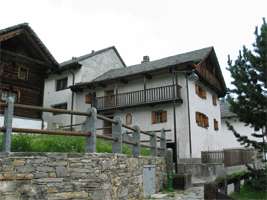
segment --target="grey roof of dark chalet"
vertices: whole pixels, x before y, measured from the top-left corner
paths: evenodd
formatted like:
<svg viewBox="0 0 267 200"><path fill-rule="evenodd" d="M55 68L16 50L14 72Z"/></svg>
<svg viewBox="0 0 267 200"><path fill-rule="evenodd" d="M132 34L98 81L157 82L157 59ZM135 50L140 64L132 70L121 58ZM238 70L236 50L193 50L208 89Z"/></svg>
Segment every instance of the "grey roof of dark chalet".
<svg viewBox="0 0 267 200"><path fill-rule="evenodd" d="M59 65L55 58L53 56L44 44L33 30L29 25L28 23L22 23L0 30L0 35L5 34L9 32L19 30L17 29L22 29L26 31L27 33L31 35L33 39L37 44L39 47L48 58L52 65L58 66Z"/></svg>
<svg viewBox="0 0 267 200"><path fill-rule="evenodd" d="M115 46L110 46L112 47L108 47L97 51L93 51L90 53L82 56L76 57L73 58L67 61L65 61L61 63L60 64L60 69L62 70L66 70L70 67L75 65L79 65L79 62L94 56L100 54L109 50L113 49L121 61L125 68L126 66L123 60L117 50Z"/></svg>
<svg viewBox="0 0 267 200"><path fill-rule="evenodd" d="M177 55L163 58L158 60L147 62L135 65L130 66L125 68L112 69L105 73L99 76L92 81L90 82L79 83L74 86L84 85L91 84L96 82L100 82L108 80L116 79L143 73L154 71L181 64L186 63L192 62L193 63L197 63L201 61L207 57L211 51L212 51L213 47L209 47L205 48Z"/></svg>
<svg viewBox="0 0 267 200"><path fill-rule="evenodd" d="M236 114L230 111L230 107L228 103L227 104L226 100L221 100L220 102L221 118L227 118L236 117Z"/></svg>

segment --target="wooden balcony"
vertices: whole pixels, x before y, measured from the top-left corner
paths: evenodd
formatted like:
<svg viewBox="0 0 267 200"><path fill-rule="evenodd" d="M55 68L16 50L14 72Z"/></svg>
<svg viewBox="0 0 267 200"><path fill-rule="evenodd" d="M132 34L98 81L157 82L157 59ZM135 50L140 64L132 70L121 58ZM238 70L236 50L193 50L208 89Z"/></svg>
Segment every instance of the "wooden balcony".
<svg viewBox="0 0 267 200"><path fill-rule="evenodd" d="M181 86L177 85L169 85L167 86L159 87L136 91L124 93L120 93L116 95L111 95L107 96L97 97L96 98L94 105L97 109L101 111L106 110L119 109L139 106L142 105L151 105L161 103L167 103L173 101L180 103L182 103L182 101L180 93Z"/></svg>

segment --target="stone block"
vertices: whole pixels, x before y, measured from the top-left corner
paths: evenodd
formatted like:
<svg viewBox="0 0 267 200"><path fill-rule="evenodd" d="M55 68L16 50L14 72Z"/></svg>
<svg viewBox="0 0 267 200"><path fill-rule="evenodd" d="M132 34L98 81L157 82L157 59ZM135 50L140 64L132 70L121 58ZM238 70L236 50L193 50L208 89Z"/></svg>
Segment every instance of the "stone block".
<svg viewBox="0 0 267 200"><path fill-rule="evenodd" d="M175 176L174 174L173 181L173 188L176 189L185 189L189 188L192 184L192 180L191 182L192 177L191 174L176 174Z"/></svg>

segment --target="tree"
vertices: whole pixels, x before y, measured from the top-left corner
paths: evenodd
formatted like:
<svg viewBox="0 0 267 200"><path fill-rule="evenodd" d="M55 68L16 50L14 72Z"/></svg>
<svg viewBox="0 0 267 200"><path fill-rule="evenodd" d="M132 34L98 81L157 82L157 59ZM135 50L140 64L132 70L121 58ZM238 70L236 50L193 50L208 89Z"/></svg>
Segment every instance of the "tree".
<svg viewBox="0 0 267 200"><path fill-rule="evenodd" d="M232 130L240 144L246 147L253 147L261 152L266 152L267 148L264 138L267 134L267 60L267 25L264 18L259 32L258 27L256 27L255 33L255 42L251 51L245 46L239 51L239 55L234 62L228 57L229 70L233 79L232 84L235 87L232 89L228 89L229 94L227 99L230 105L230 110L236 114L241 122L244 122L246 126L252 127L255 131L259 131L261 133L251 133L252 136L263 139L261 143L246 136L242 136L242 133L238 133L232 125L228 122L226 122L229 129Z"/></svg>

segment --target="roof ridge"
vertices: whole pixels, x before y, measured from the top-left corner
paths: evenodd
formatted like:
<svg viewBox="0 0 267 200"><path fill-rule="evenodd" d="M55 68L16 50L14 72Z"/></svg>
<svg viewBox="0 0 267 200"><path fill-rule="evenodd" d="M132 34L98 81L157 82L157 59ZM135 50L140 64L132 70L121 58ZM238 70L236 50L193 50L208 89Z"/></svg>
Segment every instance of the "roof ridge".
<svg viewBox="0 0 267 200"><path fill-rule="evenodd" d="M197 49L192 51L188 51L186 52L180 53L170 56L160 58L155 60L149 61L149 63L151 63L159 61L163 59L167 59L178 56L178 55L181 56L187 54L194 53L192 52L202 51L208 49L212 50L213 48L213 46L207 46L209 47L200 48L202 49ZM146 61L145 63L141 63L128 66L128 67L132 67L139 66L139 65L146 64Z"/></svg>
<svg viewBox="0 0 267 200"><path fill-rule="evenodd" d="M73 57L76 59L71 59L64 61L60 63L61 66L69 63L73 61L77 61L75 62L80 61L86 59L90 57L98 54L111 49L115 48L115 46L110 46L96 51L94 51L90 53L85 54L78 57Z"/></svg>

